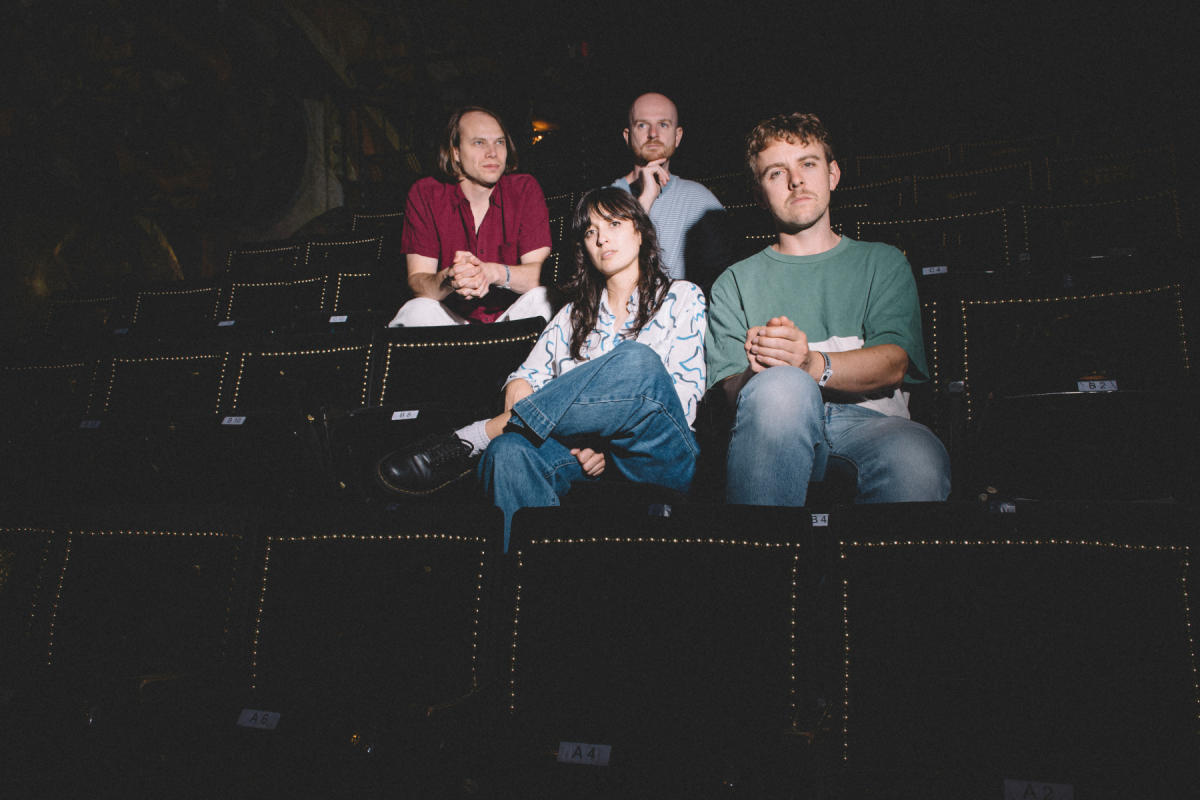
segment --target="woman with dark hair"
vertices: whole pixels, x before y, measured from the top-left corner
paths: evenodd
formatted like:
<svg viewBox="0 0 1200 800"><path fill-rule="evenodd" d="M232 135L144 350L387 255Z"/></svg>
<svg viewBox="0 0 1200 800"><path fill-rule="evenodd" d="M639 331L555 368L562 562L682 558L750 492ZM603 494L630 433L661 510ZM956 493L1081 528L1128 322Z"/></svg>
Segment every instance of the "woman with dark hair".
<svg viewBox="0 0 1200 800"><path fill-rule="evenodd" d="M571 301L551 320L524 363L509 377L504 390L506 412L451 434L430 438L381 462L378 476L385 486L401 491L432 491L463 472L474 454L485 452L477 472L487 493L505 513L505 547L512 514L520 507L557 505L573 481L595 479L608 468L629 480L653 483L683 492L690 488L698 448L691 428L705 386L704 337L706 322L706 300L696 284L669 278L663 268L653 225L637 200L623 190L607 187L589 191L580 200L572 221L575 273L567 290Z"/></svg>

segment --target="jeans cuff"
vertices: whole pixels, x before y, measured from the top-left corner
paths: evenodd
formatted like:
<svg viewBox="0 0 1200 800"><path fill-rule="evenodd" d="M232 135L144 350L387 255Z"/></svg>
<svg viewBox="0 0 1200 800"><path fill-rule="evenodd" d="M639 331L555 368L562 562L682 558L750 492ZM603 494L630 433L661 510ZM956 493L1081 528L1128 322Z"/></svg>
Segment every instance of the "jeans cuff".
<svg viewBox="0 0 1200 800"><path fill-rule="evenodd" d="M513 404L512 413L528 431L535 435L538 439L543 441L548 438L554 427L554 421L545 415L532 401L533 394Z"/></svg>

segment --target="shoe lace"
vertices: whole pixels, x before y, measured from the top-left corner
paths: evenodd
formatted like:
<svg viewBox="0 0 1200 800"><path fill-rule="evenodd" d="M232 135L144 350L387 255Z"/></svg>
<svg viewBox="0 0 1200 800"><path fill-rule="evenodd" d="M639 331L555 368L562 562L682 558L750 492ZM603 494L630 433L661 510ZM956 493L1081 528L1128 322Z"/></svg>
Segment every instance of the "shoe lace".
<svg viewBox="0 0 1200 800"><path fill-rule="evenodd" d="M465 460L469 455L472 448L469 442L457 437L452 437L436 442L427 452L430 465L437 466L458 460Z"/></svg>

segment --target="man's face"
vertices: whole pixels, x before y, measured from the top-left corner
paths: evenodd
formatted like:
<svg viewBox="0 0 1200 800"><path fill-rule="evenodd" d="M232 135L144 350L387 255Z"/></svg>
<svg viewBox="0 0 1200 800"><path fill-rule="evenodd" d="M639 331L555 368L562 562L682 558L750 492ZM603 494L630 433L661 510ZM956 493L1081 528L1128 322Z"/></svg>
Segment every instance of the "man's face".
<svg viewBox="0 0 1200 800"><path fill-rule="evenodd" d="M498 121L486 113L472 111L463 115L459 122L459 146L453 149L453 156L462 174L461 178L487 188L493 187L504 173L507 159L507 146L502 129Z"/></svg>
<svg viewBox="0 0 1200 800"><path fill-rule="evenodd" d="M660 94L647 94L637 98L630 111L630 127L624 130L625 139L640 166L658 159L669 159L674 153L682 137L682 128L678 126L677 110L671 100Z"/></svg>
<svg viewBox="0 0 1200 800"><path fill-rule="evenodd" d="M827 225L830 197L840 178L840 171L836 162L827 161L824 148L819 142L790 142L780 139L775 139L755 157L755 169L762 198L783 232L796 233L810 228L822 221Z"/></svg>

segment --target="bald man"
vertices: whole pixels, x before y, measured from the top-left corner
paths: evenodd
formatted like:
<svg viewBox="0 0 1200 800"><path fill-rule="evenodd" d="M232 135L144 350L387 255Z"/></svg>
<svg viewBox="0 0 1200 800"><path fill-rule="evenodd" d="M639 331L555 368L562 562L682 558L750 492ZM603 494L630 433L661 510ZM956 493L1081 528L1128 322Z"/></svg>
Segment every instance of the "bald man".
<svg viewBox="0 0 1200 800"><path fill-rule="evenodd" d="M706 288L721 270L730 263L730 250L724 228L724 207L704 185L670 174L670 161L681 141L683 133L675 104L666 96L658 93L647 93L636 98L630 108L624 138L634 157L634 166L628 174L616 180L612 185L629 192L637 198L654 223L663 255L663 261L672 279L686 278Z"/></svg>

